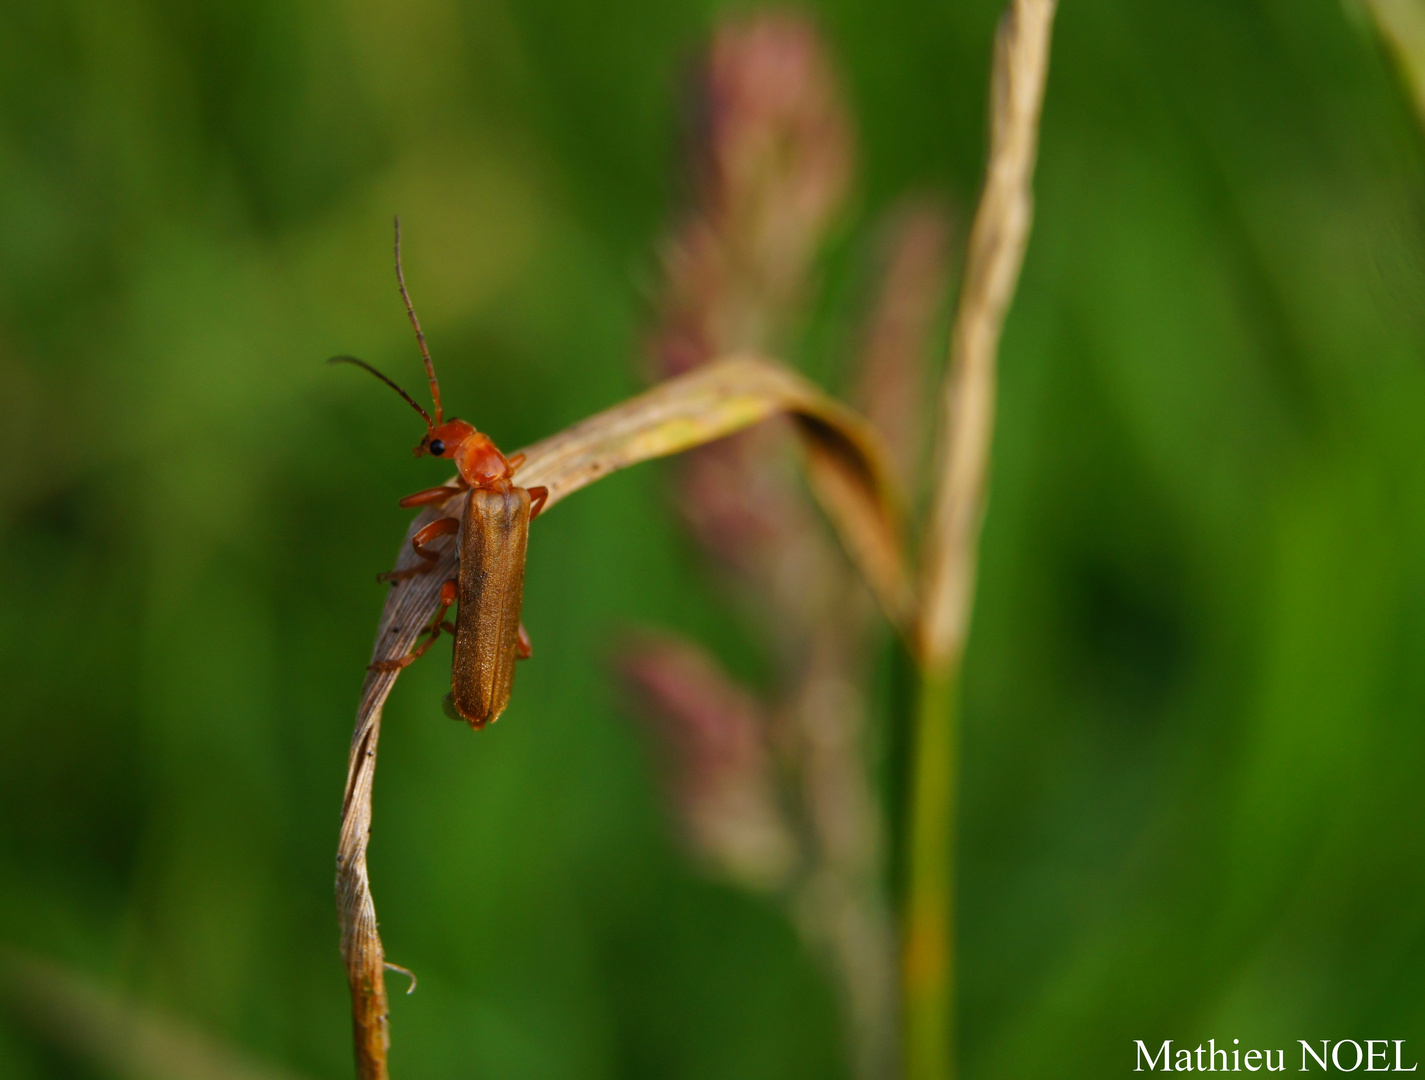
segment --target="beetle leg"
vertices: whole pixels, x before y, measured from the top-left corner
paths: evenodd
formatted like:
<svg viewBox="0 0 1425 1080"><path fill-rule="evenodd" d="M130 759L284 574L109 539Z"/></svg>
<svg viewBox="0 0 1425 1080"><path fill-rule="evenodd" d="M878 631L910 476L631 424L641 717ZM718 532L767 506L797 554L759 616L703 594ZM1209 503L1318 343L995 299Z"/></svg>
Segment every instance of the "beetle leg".
<svg viewBox="0 0 1425 1080"><path fill-rule="evenodd" d="M506 459L506 463L511 472L515 471L526 461L526 455L522 452L510 456Z"/></svg>
<svg viewBox="0 0 1425 1080"><path fill-rule="evenodd" d="M399 500L399 506L408 509L428 505L442 503L466 490L464 485L456 486L443 486L426 489L407 496Z"/></svg>
<svg viewBox="0 0 1425 1080"><path fill-rule="evenodd" d="M532 657L533 651L532 642L522 622L519 627L516 648L516 654L518 659L528 659Z"/></svg>
<svg viewBox="0 0 1425 1080"><path fill-rule="evenodd" d="M538 486L527 489L531 498L531 508L530 519L533 520L541 512L544 507L549 495L548 487Z"/></svg>
<svg viewBox="0 0 1425 1080"><path fill-rule="evenodd" d="M412 547L418 556L433 562L440 558L440 554L426 546L433 540L441 536L458 533L460 526L460 519L452 517L439 519L425 526L412 537Z"/></svg>
<svg viewBox="0 0 1425 1080"><path fill-rule="evenodd" d="M455 603L458 593L458 580L452 579L443 584L440 596L440 608L436 613L431 624L424 628L419 636L430 635L406 655L397 659L377 661L368 666L368 670L379 672L399 671L424 655L439 636L442 630L454 636L455 628L443 618L450 606Z"/></svg>
<svg viewBox="0 0 1425 1080"><path fill-rule="evenodd" d="M432 550L427 546L431 541L441 536L457 533L460 527L460 520L452 517L439 519L425 526L412 537L412 546L416 554L427 561L427 565L419 565L401 570L389 571L378 575L377 581L397 581L406 579L431 570L440 557L439 553Z"/></svg>

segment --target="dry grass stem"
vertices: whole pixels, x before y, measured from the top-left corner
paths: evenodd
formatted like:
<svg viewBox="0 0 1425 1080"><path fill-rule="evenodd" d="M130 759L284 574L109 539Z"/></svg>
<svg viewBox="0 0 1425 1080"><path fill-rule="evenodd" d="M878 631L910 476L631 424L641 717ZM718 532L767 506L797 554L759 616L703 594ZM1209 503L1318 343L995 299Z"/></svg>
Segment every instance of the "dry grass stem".
<svg viewBox="0 0 1425 1080"><path fill-rule="evenodd" d="M984 502L995 407L997 352L1004 319L1015 291L1033 214L1031 182L1036 157L1039 119L1048 67L1050 35L1056 0L1015 0L1002 22L997 38L992 88L991 140L987 176L970 234L960 297L952 336L950 366L940 421L941 444L936 493L923 567L919 645L925 663L943 667L963 650L973 593L977 546Z"/></svg>
<svg viewBox="0 0 1425 1080"><path fill-rule="evenodd" d="M1004 319L1015 291L1032 218L1032 183L1055 0L1013 0L998 31L991 89L991 139L986 181L971 229L942 408L934 501L924 548L917 641L921 671L910 788L907 895L904 919L903 964L906 1067L909 1080L944 1080L955 1075L954 1018L954 845L958 766L958 674L969 627L995 414L997 351Z"/></svg>
<svg viewBox="0 0 1425 1080"><path fill-rule="evenodd" d="M805 380L774 363L754 357L736 357L703 366L524 449L526 460L513 479L523 487L542 485L550 490L546 510L586 485L621 468L702 445L779 414L789 414L803 440L809 472L831 520L884 605L903 619L907 594L897 511L879 438L864 421ZM337 889L342 949L352 995L355 1048L361 1080L386 1080L389 1038L383 954L367 872L366 853L372 815L372 790L382 709L398 673L371 673L365 678L351 747L337 862ZM372 660L406 655L437 605L441 584L456 573L454 543L447 540L440 561L428 572L394 585L382 612ZM439 517L460 513L459 499L421 511L410 526L395 565L402 570L419 562L408 541L418 529Z"/></svg>

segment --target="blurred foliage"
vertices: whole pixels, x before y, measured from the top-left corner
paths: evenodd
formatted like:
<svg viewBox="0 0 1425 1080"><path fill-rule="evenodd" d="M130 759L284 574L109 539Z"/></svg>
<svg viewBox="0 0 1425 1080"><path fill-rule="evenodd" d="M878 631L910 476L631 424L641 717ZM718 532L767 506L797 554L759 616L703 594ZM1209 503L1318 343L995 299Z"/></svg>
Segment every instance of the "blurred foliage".
<svg viewBox="0 0 1425 1080"><path fill-rule="evenodd" d="M637 388L656 240L675 211L680 74L721 11L712 3L258 0L12 0L0 6L0 465L0 937L311 1078L351 1075L346 992L337 952L331 867L351 716L382 595L372 577L390 563L407 517L394 500L441 475L407 456L420 430L390 393L320 361L351 351L416 384L419 368L390 272L390 215L405 216L408 276L453 407L513 449ZM1408 96L1364 20L1339 0L1092 0L1061 11L1044 123L1036 230L1004 345L1001 423L967 687L960 923L966 1075L1100 1077L1129 1071L1134 1038L1282 1046L1297 1038L1425 1038L1425 361L1425 159ZM665 625L713 644L733 669L755 679L757 652L672 521L656 467L613 478L541 520L531 544L526 620L537 647L506 718L480 735L441 717L443 660L412 668L388 707L371 866L389 956L419 972L420 992L392 1002L397 1076L816 1078L843 1075L830 990L772 904L695 877L669 840L647 754L607 674L608 643L629 624ZM874 219L909 187L972 205L983 151L984 92L997 2L813 4L843 65L863 147L861 184L796 361L834 386L845 365ZM21 1078L103 1075L10 1012L0 1014L0 1072ZM894 748L902 671L886 654L884 743Z"/></svg>

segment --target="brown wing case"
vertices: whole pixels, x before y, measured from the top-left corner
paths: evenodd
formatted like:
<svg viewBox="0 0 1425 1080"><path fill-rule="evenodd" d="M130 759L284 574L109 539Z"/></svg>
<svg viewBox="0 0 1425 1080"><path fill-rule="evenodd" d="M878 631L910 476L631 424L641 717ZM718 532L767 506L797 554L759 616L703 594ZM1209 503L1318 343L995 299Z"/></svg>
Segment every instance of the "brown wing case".
<svg viewBox="0 0 1425 1080"><path fill-rule="evenodd" d="M452 675L452 705L476 729L497 719L509 701L515 668L531 504L529 492L516 486L504 492L476 488L470 492L460 530L459 603Z"/></svg>

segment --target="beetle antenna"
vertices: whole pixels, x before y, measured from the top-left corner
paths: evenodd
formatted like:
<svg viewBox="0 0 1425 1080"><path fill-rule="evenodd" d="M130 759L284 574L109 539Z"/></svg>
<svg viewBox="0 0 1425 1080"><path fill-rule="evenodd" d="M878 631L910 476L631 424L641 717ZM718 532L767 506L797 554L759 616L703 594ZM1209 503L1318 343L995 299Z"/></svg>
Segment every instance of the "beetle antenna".
<svg viewBox="0 0 1425 1080"><path fill-rule="evenodd" d="M428 376L435 412L435 426L439 426L443 421L443 413L438 382L431 357L419 322L408 294L403 274L401 256L401 234L400 217L395 216L395 266L399 289L404 302L421 351Z"/></svg>
<svg viewBox="0 0 1425 1080"><path fill-rule="evenodd" d="M328 364L349 363L362 368L375 376L393 389L425 419L429 430L433 430L436 425L432 423L430 416L412 397L390 378L368 363L355 357L343 355L332 357L328 360Z"/></svg>

